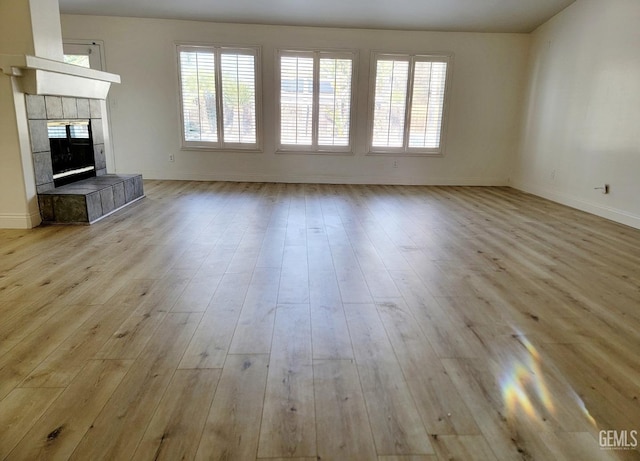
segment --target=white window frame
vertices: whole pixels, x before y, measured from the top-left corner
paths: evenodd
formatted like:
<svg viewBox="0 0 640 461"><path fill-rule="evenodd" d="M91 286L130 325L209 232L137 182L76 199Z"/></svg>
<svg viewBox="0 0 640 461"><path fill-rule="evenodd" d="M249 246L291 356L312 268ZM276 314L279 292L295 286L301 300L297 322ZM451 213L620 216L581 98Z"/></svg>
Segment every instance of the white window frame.
<svg viewBox="0 0 640 461"><path fill-rule="evenodd" d="M369 100L369 118L367 143L368 147L368 155L392 154L396 155L431 156L440 157L444 156L447 120L452 73L453 54L404 53L382 52L373 51L371 55L371 60ZM388 58L398 61L409 61L409 70L405 104L403 146L399 147L373 146L373 137L375 106L375 95L377 71L377 63L380 58ZM447 72L445 80L445 86L439 144L438 148L421 148L409 147L409 137L413 95L415 63L420 61L425 62L445 62L447 66Z"/></svg>
<svg viewBox="0 0 640 461"><path fill-rule="evenodd" d="M210 150L217 151L262 152L262 87L261 64L261 47L257 46L190 43L176 43L176 55L178 83L181 143L182 150ZM182 51L200 50L210 51L214 53L216 79L216 104L218 141L186 141L185 130L184 109L182 87L182 79L180 53ZM221 71L221 55L224 51L254 56L255 100L256 142L251 144L247 143L224 142L224 120Z"/></svg>
<svg viewBox="0 0 640 461"><path fill-rule="evenodd" d="M354 50L300 49L283 49L276 52L275 77L276 93L276 115L275 119L277 144L276 153L305 153L328 154L340 154L351 155L354 151L356 102L357 84L358 52ZM312 145L285 144L281 143L281 60L282 56L301 57L313 57L313 96L312 119ZM318 145L318 139L320 84L320 58L337 59L350 59L352 63L350 109L348 146L338 146Z"/></svg>
<svg viewBox="0 0 640 461"><path fill-rule="evenodd" d="M89 68L96 70L102 70L106 69L103 50L104 48L104 43L100 40L63 40L63 54L68 55L83 55L88 56Z"/></svg>

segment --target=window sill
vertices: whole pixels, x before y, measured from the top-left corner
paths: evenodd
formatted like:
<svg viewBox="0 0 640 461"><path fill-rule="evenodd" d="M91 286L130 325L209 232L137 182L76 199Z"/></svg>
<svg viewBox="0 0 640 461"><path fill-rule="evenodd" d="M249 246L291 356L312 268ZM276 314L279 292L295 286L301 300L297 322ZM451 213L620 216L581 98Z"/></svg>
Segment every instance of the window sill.
<svg viewBox="0 0 640 461"><path fill-rule="evenodd" d="M355 152L351 151L336 151L314 150L292 149L276 149L275 153L279 155L283 154L284 155L288 154L297 155L310 155L333 156L353 156Z"/></svg>
<svg viewBox="0 0 640 461"><path fill-rule="evenodd" d="M180 151L194 151L205 152L228 153L263 153L263 148L248 148L244 149L238 148L221 148L217 147L195 146L181 146Z"/></svg>
<svg viewBox="0 0 640 461"><path fill-rule="evenodd" d="M434 152L417 152L395 151L370 151L365 154L368 156L387 156L410 157L431 157L440 158L444 157L444 153L442 151Z"/></svg>

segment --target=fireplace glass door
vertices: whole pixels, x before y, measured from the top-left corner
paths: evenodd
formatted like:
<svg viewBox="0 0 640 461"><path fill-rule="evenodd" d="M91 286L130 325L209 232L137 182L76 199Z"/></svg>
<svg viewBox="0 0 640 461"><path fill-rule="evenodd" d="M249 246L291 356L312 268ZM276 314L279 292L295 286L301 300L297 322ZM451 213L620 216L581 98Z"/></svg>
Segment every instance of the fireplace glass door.
<svg viewBox="0 0 640 461"><path fill-rule="evenodd" d="M61 120L59 121L49 121L47 125L51 152L54 184L56 187L90 177L95 176L95 163L90 120Z"/></svg>

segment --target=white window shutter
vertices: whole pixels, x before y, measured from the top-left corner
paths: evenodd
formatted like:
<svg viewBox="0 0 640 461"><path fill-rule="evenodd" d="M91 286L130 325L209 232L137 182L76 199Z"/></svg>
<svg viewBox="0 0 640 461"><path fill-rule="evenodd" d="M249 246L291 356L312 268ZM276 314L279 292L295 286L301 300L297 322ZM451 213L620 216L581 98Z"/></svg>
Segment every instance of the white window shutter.
<svg viewBox="0 0 640 461"><path fill-rule="evenodd" d="M447 66L445 62L416 61L415 65L411 111L411 118L408 147L413 148L438 149L440 142L440 138L443 114L444 93L446 80L446 70Z"/></svg>
<svg viewBox="0 0 640 461"><path fill-rule="evenodd" d="M224 143L245 143L252 144L256 143L256 119L255 56L246 54L228 53L222 52L221 57L221 72L222 78Z"/></svg>
<svg viewBox="0 0 640 461"><path fill-rule="evenodd" d="M393 60L381 59L377 61L376 74L372 143L373 147L403 147L405 124L405 115L408 79L409 73L409 62L405 60Z"/></svg>
<svg viewBox="0 0 640 461"><path fill-rule="evenodd" d="M352 69L353 59L321 58L319 66L319 83L318 87L319 95L318 146L348 146L350 139Z"/></svg>
<svg viewBox="0 0 640 461"><path fill-rule="evenodd" d="M217 123L215 64L215 56L213 51L199 50L201 51L180 51L180 65L183 109L184 135L186 141L205 141L218 142Z"/></svg>
<svg viewBox="0 0 640 461"><path fill-rule="evenodd" d="M313 56L281 56L280 61L280 116L281 144L288 145L312 145L313 92Z"/></svg>

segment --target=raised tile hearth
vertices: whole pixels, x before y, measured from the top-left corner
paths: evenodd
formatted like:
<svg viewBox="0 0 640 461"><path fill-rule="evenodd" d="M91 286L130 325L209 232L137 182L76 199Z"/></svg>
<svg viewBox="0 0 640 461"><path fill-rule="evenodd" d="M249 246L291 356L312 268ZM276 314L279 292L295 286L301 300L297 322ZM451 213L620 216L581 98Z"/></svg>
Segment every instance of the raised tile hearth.
<svg viewBox="0 0 640 461"><path fill-rule="evenodd" d="M86 179L52 189L38 194L38 199L42 218L44 222L53 223L67 223L90 224L144 197L142 175L127 175L105 174L100 176Z"/></svg>

